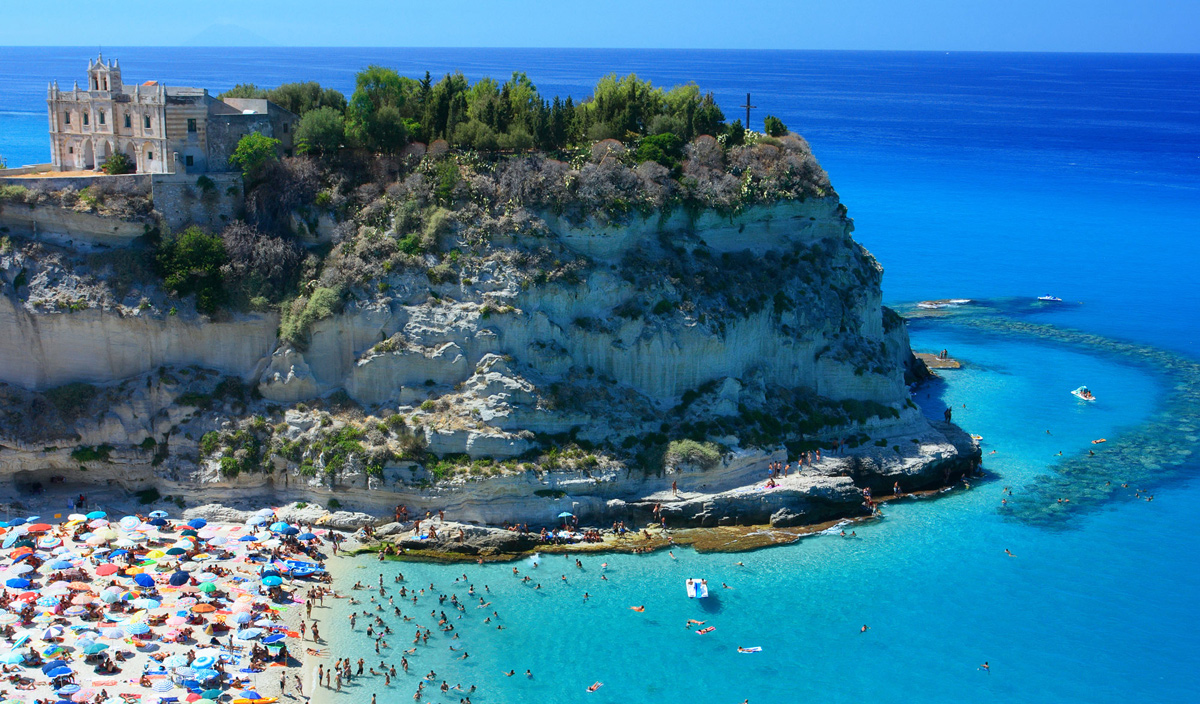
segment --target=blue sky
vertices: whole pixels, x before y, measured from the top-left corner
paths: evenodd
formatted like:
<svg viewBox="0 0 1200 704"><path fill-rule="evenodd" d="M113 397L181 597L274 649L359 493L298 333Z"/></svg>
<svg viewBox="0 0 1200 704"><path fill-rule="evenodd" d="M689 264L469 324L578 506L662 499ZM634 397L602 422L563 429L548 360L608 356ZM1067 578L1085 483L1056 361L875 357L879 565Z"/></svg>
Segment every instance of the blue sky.
<svg viewBox="0 0 1200 704"><path fill-rule="evenodd" d="M413 0L206 0L197 3L172 0L111 0L54 3L42 0L0 0L0 45L181 45L201 35L215 43L247 43L246 37L281 46L447 46L830 49L1151 52L1200 53L1200 0L721 0Z"/></svg>

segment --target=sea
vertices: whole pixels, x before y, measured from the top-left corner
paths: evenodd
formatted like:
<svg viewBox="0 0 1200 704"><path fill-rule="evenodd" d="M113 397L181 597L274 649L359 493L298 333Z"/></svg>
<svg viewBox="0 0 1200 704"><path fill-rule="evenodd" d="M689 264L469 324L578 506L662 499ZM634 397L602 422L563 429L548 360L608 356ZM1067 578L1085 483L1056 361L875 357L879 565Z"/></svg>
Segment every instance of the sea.
<svg viewBox="0 0 1200 704"><path fill-rule="evenodd" d="M873 702L1195 702L1200 658L1199 461L1200 428L1193 396L1200 346L1200 55L457 49L260 49L110 48L104 56L119 59L127 82L150 80L222 90L236 84L315 80L350 94L358 68L379 63L414 77L460 70L472 79L525 71L544 94L583 97L604 74L633 72L664 87L692 80L714 92L728 119L742 117L748 92L753 127L771 113L808 139L855 222L855 236L884 265L884 301L900 307L922 299L971 299L944 318L919 318L909 323L915 349L948 351L965 365L918 391L915 399L932 418L951 406L956 422L981 437L987 477L936 498L889 503L877 521L854 524L786 546L744 554L661 553L570 558L547 556L506 564L449 566L364 560L345 569L337 587L383 579L392 597L400 571L408 588L426 588L417 605L395 598L412 623L385 612L389 646L377 657L363 618L351 629L347 601L319 610L334 655L398 663L417 623L434 629L428 645L409 656L412 673L386 687L380 678L362 677L323 699L348 703L411 698L422 675L437 672L422 701L457 703L465 692L440 693L436 683L476 685L471 702L633 702L712 704L869 700ZM0 152L11 166L48 160L44 87L82 79L91 50L83 48L0 48ZM687 599L684 579L707 578L710 598ZM461 613L432 599L452 592L469 603ZM444 609L456 631L443 633L430 613ZM1098 400L1082 403L1068 392L1089 385ZM704 635L690 618L716 628Z"/></svg>

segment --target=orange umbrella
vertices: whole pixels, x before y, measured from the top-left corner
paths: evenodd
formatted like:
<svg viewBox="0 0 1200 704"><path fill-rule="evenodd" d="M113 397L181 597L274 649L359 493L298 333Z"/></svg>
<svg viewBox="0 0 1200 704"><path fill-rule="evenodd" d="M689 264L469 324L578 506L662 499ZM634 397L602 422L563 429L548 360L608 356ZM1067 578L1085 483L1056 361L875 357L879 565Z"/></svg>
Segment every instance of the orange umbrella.
<svg viewBox="0 0 1200 704"><path fill-rule="evenodd" d="M76 581L69 583L68 587L73 591L91 591L92 585L88 583Z"/></svg>
<svg viewBox="0 0 1200 704"><path fill-rule="evenodd" d="M44 523L36 523L28 526L28 532L43 532L51 530L52 526L48 524Z"/></svg>
<svg viewBox="0 0 1200 704"><path fill-rule="evenodd" d="M215 611L216 607L206 603L201 603L193 606L192 611L196 613L209 613Z"/></svg>

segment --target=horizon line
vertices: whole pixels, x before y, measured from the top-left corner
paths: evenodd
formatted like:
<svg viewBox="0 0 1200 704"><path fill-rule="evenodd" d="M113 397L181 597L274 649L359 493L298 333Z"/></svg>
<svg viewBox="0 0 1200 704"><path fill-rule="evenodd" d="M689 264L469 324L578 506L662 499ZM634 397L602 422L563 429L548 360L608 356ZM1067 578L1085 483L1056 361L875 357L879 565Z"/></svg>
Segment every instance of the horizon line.
<svg viewBox="0 0 1200 704"><path fill-rule="evenodd" d="M326 49L374 50L387 49L483 50L599 51L697 51L740 52L836 53L979 54L1040 54L1118 56L1200 56L1200 52L1146 51L1080 51L1041 49L1037 50L921 49L836 49L768 48L704 47L628 47L618 46L596 47L506 46L453 46L391 45L370 46L336 45L193 45L186 44L165 45L111 45L110 49ZM32 45L0 45L0 49L76 49L94 47L94 45Z"/></svg>

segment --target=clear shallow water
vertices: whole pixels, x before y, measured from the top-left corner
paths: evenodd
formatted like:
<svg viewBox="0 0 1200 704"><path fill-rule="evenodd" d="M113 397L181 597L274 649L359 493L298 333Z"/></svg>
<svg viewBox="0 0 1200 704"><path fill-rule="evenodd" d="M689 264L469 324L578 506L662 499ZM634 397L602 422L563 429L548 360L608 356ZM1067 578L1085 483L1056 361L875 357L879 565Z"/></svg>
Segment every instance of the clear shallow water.
<svg viewBox="0 0 1200 704"><path fill-rule="evenodd" d="M1200 637L1194 631L1200 568L1193 559L1200 492L1187 469L1152 487L1155 501L1118 500L1052 529L1009 518L998 510L1002 486L1020 487L1052 468L1058 450L1074 454L1147 418L1164 391L1155 373L1097 353L925 323L913 329L917 348L949 350L972 364L933 390L945 398L920 399L936 415L949 402L964 427L985 437L985 465L994 479L943 499L889 506L882 522L856 528L862 540L821 537L745 556L609 556L611 583L600 583L593 557L584 576L550 561L538 570L545 590L536 594L515 585L509 566L467 567L475 584L490 583L509 631L483 631L477 609L462 628L471 659L456 664L446 648L413 659L413 670L481 686L476 702L562 701L753 702L868 697L882 701L1194 702L1189 676L1200 664ZM885 265L884 299L1060 295L1069 303L1031 318L1200 356L1200 237L1200 56L1157 56L756 52L330 49L210 50L112 49L129 77L223 89L243 80L265 85L312 78L349 92L355 70L374 61L409 73L461 69L472 78L524 69L546 94L584 95L602 73L631 71L666 86L692 78L715 93L731 119L749 89L761 116L772 112L809 139L857 223L856 235ZM66 87L82 72L91 49L0 48L0 151L12 165L46 160L44 88L52 77ZM682 580L693 575L730 583L715 614L684 598ZM403 564L410 583L449 585L462 568ZM1084 382L1098 391L1100 402L1082 408L1066 392ZM334 653L374 656L369 646L337 634ZM707 618L719 630L704 637L683 630L686 618ZM535 671L534 681L499 676L502 668ZM359 686L340 700L369 702L370 689ZM763 645L759 655L736 654L736 645ZM378 564L364 561L364 582L375 578ZM599 678L608 684L588 696L582 688ZM416 683L408 679L396 694L409 698ZM990 676L975 669L984 659L993 663ZM648 612L636 615L625 607L645 603ZM553 584L565 570L573 586Z"/></svg>

